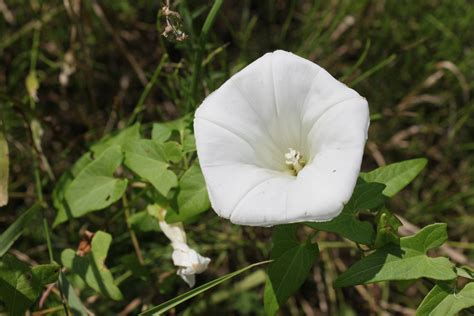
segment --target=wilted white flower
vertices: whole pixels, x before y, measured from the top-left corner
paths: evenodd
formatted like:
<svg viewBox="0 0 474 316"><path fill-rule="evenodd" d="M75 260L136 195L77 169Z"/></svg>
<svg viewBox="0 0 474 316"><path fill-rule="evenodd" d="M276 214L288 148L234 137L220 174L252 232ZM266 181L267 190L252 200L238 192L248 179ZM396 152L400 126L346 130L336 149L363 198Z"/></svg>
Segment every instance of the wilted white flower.
<svg viewBox="0 0 474 316"><path fill-rule="evenodd" d="M170 239L173 250L172 256L173 264L178 267L177 274L192 288L195 284L195 274L199 274L205 271L210 262L210 258L204 257L191 248L187 245L186 236L182 223L169 224L164 220L165 212L160 213L161 220L159 222L160 227L165 235Z"/></svg>
<svg viewBox="0 0 474 316"><path fill-rule="evenodd" d="M326 70L307 60L285 51L277 51L263 56L226 81L222 86L206 98L195 114L194 126L198 154L212 205L217 214L238 224L262 226L305 221L328 221L337 216L351 196L359 173L369 122L368 105L366 99L331 76Z"/></svg>

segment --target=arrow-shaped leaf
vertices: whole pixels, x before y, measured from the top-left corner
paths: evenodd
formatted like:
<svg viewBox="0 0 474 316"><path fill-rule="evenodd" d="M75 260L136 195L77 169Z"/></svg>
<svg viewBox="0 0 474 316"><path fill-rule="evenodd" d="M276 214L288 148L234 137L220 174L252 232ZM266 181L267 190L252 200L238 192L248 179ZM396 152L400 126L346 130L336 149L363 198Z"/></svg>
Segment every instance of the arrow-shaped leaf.
<svg viewBox="0 0 474 316"><path fill-rule="evenodd" d="M377 250L357 262L342 274L339 277L334 284L335 287L342 287L391 280L410 280L425 277L440 280L450 280L456 278L456 274L454 270L454 266L446 257L438 257L434 258L426 256L426 252L430 249L438 247L444 243L447 239L446 224L442 223L438 223L427 226L414 235L406 237L400 238L400 245L391 244Z"/></svg>

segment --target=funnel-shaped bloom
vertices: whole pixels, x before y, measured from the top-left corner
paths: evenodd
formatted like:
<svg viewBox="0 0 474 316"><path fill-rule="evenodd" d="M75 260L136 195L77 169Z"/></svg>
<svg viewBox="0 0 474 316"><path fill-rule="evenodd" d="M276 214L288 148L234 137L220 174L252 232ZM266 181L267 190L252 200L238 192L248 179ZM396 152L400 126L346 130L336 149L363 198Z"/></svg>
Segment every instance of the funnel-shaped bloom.
<svg viewBox="0 0 474 316"><path fill-rule="evenodd" d="M328 221L337 216L351 196L359 173L369 122L368 105L365 98L335 79L326 70L311 62L286 51L277 51L263 56L232 77L205 99L195 114L194 126L198 154L212 205L217 214L238 224L260 226L306 221Z"/></svg>

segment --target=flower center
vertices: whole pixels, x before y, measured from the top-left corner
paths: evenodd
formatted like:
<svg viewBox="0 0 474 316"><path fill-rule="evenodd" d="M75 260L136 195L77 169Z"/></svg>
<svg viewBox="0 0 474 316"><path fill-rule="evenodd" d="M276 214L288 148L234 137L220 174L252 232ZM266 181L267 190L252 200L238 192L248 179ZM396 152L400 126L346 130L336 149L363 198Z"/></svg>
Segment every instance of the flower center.
<svg viewBox="0 0 474 316"><path fill-rule="evenodd" d="M292 148L289 148L287 153L285 153L285 161L286 165L290 166L291 169L296 176L303 167L304 167L305 163L302 156L300 152Z"/></svg>

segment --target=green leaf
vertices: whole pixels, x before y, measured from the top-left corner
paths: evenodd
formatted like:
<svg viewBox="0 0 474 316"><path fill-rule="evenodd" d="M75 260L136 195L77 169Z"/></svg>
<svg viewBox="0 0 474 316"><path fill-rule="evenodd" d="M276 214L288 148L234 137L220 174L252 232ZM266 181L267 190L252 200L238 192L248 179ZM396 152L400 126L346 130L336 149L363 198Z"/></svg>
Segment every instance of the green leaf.
<svg viewBox="0 0 474 316"><path fill-rule="evenodd" d="M83 169L89 164L93 161L91 152L88 152L79 158L75 163L71 169L67 171L61 176L56 184L54 189L52 193L53 204L57 211L55 219L53 223L53 228L73 218L73 216L65 198L65 193L67 189L73 180L79 173Z"/></svg>
<svg viewBox="0 0 474 316"><path fill-rule="evenodd" d="M166 196L171 188L176 187L178 182L176 174L168 169L170 160L174 160L177 157L175 144L171 143L164 144L151 140L139 140L128 143L124 148L125 154L125 165L142 178L150 182L159 193Z"/></svg>
<svg viewBox="0 0 474 316"><path fill-rule="evenodd" d="M271 262L269 261L265 261L253 264L252 264L242 269L233 272L209 282L185 293L178 296L170 300L152 308L138 315L140 316L157 315L162 314L198 295L244 272L253 268Z"/></svg>
<svg viewBox="0 0 474 316"><path fill-rule="evenodd" d="M61 175L54 188L52 193L53 205L57 211L56 216L53 223L53 228L73 218L71 211L66 201L65 197L65 193L67 189L73 180L73 177L69 171L68 171Z"/></svg>
<svg viewBox="0 0 474 316"><path fill-rule="evenodd" d="M109 206L121 198L127 187L128 180L124 179L119 179L112 176L115 171L121 164L122 160L122 153L119 146L113 146L106 150L103 154L83 168L67 188L65 192L65 198L73 216L78 217L82 216L90 212L100 210Z"/></svg>
<svg viewBox="0 0 474 316"><path fill-rule="evenodd" d="M37 203L25 212L12 223L0 236L0 257L2 257L10 248L16 240L20 237L23 232L25 228L27 228L31 221L38 212L42 208L41 204Z"/></svg>
<svg viewBox="0 0 474 316"><path fill-rule="evenodd" d="M460 291L444 283L440 282L432 288L432 289L424 299L416 311L416 315L443 316L454 316L464 309L474 306L474 282L469 283Z"/></svg>
<svg viewBox="0 0 474 316"><path fill-rule="evenodd" d="M160 227L159 226L159 222L156 217L152 216L146 209L145 211L141 211L134 214L130 216L128 220L133 230L141 232L146 232L161 231Z"/></svg>
<svg viewBox="0 0 474 316"><path fill-rule="evenodd" d="M196 150L195 137L190 130L186 129L184 134L183 143L182 141L183 151L184 153L195 152Z"/></svg>
<svg viewBox="0 0 474 316"><path fill-rule="evenodd" d="M173 132L177 132L181 135L183 135L186 128L189 122L189 116L185 116L181 118L173 121L161 123L154 123L152 129L152 139L160 142L164 142L168 140L171 136Z"/></svg>
<svg viewBox="0 0 474 316"><path fill-rule="evenodd" d="M67 279L65 275L61 272L59 276L59 287L67 302L68 306L71 311L73 316L86 316L90 315L87 309L82 303L80 299L75 292L69 281Z"/></svg>
<svg viewBox="0 0 474 316"><path fill-rule="evenodd" d="M167 160L172 162L175 163L179 162L183 157L183 153L182 148L180 144L176 142L171 141L163 144L163 148Z"/></svg>
<svg viewBox="0 0 474 316"><path fill-rule="evenodd" d="M168 140L171 136L173 129L166 123L154 123L152 129L152 139L155 140L159 142L164 142Z"/></svg>
<svg viewBox="0 0 474 316"><path fill-rule="evenodd" d="M368 245L374 243L375 233L373 227L369 222L360 221L357 216L357 211L365 209L369 209L378 207L385 201L385 196L381 193L385 189L385 185L377 183L364 183L363 181L359 181L355 188L352 196L348 203L347 203L339 216L328 222L307 222L304 224L315 229L336 233L355 242Z"/></svg>
<svg viewBox="0 0 474 316"><path fill-rule="evenodd" d="M272 259L274 260L270 265L268 269L268 276L264 293L264 307L267 315L274 315L293 293L298 290L306 279L311 268L318 255L319 251L317 245L308 240L304 243L299 243L296 238L296 224L277 226L273 238Z"/></svg>
<svg viewBox="0 0 474 316"><path fill-rule="evenodd" d="M367 182L376 182L385 184L386 186L383 194L389 197L393 196L401 190L413 180L425 167L428 159L422 158L405 161L378 168L368 173L361 173L359 176Z"/></svg>
<svg viewBox="0 0 474 316"><path fill-rule="evenodd" d="M398 229L402 224L400 220L394 215L387 210L381 210L377 215L377 232L375 242L375 248L380 248L388 244L394 244L398 245L400 242L400 238L398 234Z"/></svg>
<svg viewBox="0 0 474 316"><path fill-rule="evenodd" d="M207 211L210 207L210 203L204 178L198 163L195 162L183 175L179 181L180 190L177 198L178 208L179 212L167 212L166 221L171 223L175 222L184 221L203 212Z"/></svg>
<svg viewBox="0 0 474 316"><path fill-rule="evenodd" d="M458 276L462 277L467 279L474 280L474 271L471 267L467 266L464 266L460 267L456 267L456 272Z"/></svg>
<svg viewBox="0 0 474 316"><path fill-rule="evenodd" d="M97 143L91 146L91 150L94 154L94 157L98 157L104 153L108 149L113 146L117 146L121 147L131 141L137 140L141 138L140 131L140 124L137 123L131 126L120 131L114 135L109 135L105 137Z"/></svg>
<svg viewBox="0 0 474 316"><path fill-rule="evenodd" d="M8 192L9 170L9 153L8 144L5 138L4 134L0 129L0 207L5 206L8 202Z"/></svg>
<svg viewBox="0 0 474 316"><path fill-rule="evenodd" d="M5 303L9 315L22 315L37 299L43 291L43 287L47 284L54 283L58 278L60 270L60 266L56 264L48 264L31 267L12 256L6 254L0 261L0 301Z"/></svg>
<svg viewBox="0 0 474 316"><path fill-rule="evenodd" d="M63 265L82 280L87 285L99 293L114 300L121 300L123 297L118 287L114 284L114 280L112 275L105 265L105 261L112 239L111 235L102 231L97 231L94 236L91 243L91 252L82 257L77 255L73 249L65 249L61 254L61 260Z"/></svg>
<svg viewBox="0 0 474 316"><path fill-rule="evenodd" d="M377 250L357 262L342 274L339 277L334 284L335 287L342 287L391 280L407 280L416 279L424 277L439 280L451 280L457 277L454 270L454 266L446 257L439 257L433 258L426 255L426 251L441 246L447 239L446 224L442 223L437 223L425 227L416 234L411 236L400 238L400 245L395 245L391 244Z"/></svg>

